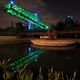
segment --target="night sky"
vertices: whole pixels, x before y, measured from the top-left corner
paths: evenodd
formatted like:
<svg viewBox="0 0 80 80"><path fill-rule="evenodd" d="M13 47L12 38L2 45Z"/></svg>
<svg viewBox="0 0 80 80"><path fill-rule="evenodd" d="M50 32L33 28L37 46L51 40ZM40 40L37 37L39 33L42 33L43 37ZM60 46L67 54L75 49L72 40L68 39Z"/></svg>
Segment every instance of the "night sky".
<svg viewBox="0 0 80 80"><path fill-rule="evenodd" d="M52 23L55 23L60 20L64 20L67 15L72 15L74 19L78 19L80 22L80 0L14 0L16 4L17 4L26 10L34 12L37 12L39 16L42 21L43 22L49 25ZM8 4L9 0L0 0L0 27L10 27L11 25L12 20L14 23L20 21L24 21L17 18L10 15L3 11L3 7L7 2Z"/></svg>

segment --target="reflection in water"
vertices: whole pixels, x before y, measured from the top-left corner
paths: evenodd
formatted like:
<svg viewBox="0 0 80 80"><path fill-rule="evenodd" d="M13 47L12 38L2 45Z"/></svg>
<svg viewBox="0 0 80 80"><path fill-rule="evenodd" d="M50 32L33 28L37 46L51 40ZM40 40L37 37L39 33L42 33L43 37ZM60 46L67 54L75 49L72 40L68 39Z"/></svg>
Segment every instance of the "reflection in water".
<svg viewBox="0 0 80 80"><path fill-rule="evenodd" d="M29 65L31 63L35 61L37 61L38 55L42 54L42 52L43 54L45 50L41 49L38 49L32 52L31 53L30 55L26 55L18 60L15 61L10 64L10 68L11 66L13 70L16 69L22 68Z"/></svg>
<svg viewBox="0 0 80 80"><path fill-rule="evenodd" d="M7 58L11 57L14 58L23 56L23 55L25 48L26 47L28 47L24 44L19 44L15 45L10 45L0 46L0 59L3 58Z"/></svg>
<svg viewBox="0 0 80 80"><path fill-rule="evenodd" d="M58 51L50 50L45 50L44 54L45 53L46 54L37 55L36 53L35 61L29 65L31 68L33 67L35 71L35 67L36 69L39 68L41 66L43 71L46 72L49 68L53 67L53 70L58 71L63 71L67 73L68 74L73 74L74 71L77 70L77 74L79 74L80 72L80 52L79 54L80 49L79 51L80 48L76 48L73 50L64 51L60 51L56 50ZM36 50L38 50L28 45L24 44L20 44L18 45L12 45L4 46L0 46L0 59L6 58L10 58L11 57L13 61L14 61L18 60L24 56L31 55L32 52Z"/></svg>
<svg viewBox="0 0 80 80"><path fill-rule="evenodd" d="M30 46L28 49L28 55L31 55L32 51L32 48Z"/></svg>
<svg viewBox="0 0 80 80"><path fill-rule="evenodd" d="M29 47L27 51L27 48L24 53L26 53L28 55L32 55L33 52L32 47ZM37 62L38 59L38 55L36 53L36 57L34 61ZM36 48L35 52L37 50Z"/></svg>

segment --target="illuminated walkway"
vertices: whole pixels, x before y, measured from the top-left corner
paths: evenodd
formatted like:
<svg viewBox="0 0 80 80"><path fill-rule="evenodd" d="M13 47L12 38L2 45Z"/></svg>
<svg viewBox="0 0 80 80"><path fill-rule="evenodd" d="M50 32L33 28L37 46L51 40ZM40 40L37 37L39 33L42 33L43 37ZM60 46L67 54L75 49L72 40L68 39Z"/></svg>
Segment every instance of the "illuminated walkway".
<svg viewBox="0 0 80 80"><path fill-rule="evenodd" d="M22 57L22 58L17 61L14 62L9 65L13 68L11 69L16 69L21 68L26 66L32 62L33 62L39 57L37 56L45 52L45 50L41 49L37 49L37 50L32 52L30 55Z"/></svg>

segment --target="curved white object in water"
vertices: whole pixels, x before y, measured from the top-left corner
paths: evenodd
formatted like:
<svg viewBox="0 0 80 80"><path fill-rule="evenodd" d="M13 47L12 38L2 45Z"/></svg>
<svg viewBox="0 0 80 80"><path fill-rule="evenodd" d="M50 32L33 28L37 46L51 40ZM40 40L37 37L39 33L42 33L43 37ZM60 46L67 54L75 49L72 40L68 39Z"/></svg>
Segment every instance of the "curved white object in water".
<svg viewBox="0 0 80 80"><path fill-rule="evenodd" d="M46 49L44 48L48 49L61 50L70 49L75 47L76 41L74 40L68 40L70 39L62 40L57 40L43 39L31 39L32 45L34 47L38 48L42 48Z"/></svg>
<svg viewBox="0 0 80 80"><path fill-rule="evenodd" d="M76 41L74 40L54 40L42 39L32 39L31 42L36 45L45 46L66 46L71 45L76 43Z"/></svg>

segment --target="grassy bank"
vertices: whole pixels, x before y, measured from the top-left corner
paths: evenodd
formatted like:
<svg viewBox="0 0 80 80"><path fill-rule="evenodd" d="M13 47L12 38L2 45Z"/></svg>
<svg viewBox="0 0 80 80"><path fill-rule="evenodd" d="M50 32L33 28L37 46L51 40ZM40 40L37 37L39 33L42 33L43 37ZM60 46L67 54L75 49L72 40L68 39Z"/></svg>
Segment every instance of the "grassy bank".
<svg viewBox="0 0 80 80"><path fill-rule="evenodd" d="M0 45L11 44L15 44L26 43L30 43L30 40L28 39L15 39L13 40L0 40Z"/></svg>

